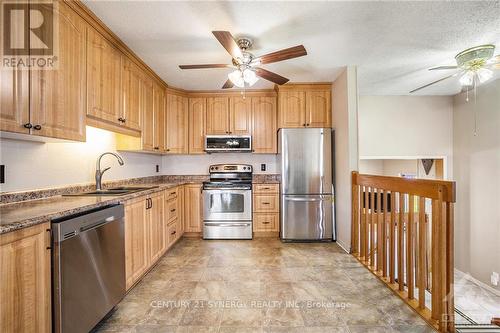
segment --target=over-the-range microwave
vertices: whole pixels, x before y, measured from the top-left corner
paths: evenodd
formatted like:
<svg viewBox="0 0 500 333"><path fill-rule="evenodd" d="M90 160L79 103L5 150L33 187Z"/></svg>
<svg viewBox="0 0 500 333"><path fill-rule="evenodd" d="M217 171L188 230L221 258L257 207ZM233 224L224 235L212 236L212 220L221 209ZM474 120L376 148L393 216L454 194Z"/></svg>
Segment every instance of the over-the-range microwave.
<svg viewBox="0 0 500 333"><path fill-rule="evenodd" d="M209 153L220 152L252 152L252 141L250 135L243 135L239 136L235 135L206 135L205 140L205 151Z"/></svg>

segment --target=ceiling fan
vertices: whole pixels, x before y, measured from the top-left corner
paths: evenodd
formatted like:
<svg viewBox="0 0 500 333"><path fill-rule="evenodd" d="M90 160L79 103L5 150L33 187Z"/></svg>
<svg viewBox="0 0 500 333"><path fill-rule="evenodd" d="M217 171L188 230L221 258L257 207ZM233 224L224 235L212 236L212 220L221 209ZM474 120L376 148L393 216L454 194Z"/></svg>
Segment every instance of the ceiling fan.
<svg viewBox="0 0 500 333"><path fill-rule="evenodd" d="M465 50L459 53L455 56L456 65L443 66L439 66L428 69L431 70L459 70L454 73L445 77L410 91L412 93L453 77L460 77L459 81L462 86L462 91L467 91L478 85L487 81L492 78L494 70L500 70L500 55L494 55L495 46L490 44L473 47Z"/></svg>
<svg viewBox="0 0 500 333"><path fill-rule="evenodd" d="M262 78L277 84L282 85L290 80L275 73L259 67L259 65L277 62L307 55L307 52L303 45L299 45L257 57L247 50L252 46L252 40L248 38L240 38L235 40L229 31L212 31L215 37L222 45L232 57L232 64L211 64L189 65L180 65L180 69L196 69L219 68L235 68L234 71L228 74L228 79L222 87L222 89L227 89L236 86L241 88L250 87L258 81L258 77Z"/></svg>

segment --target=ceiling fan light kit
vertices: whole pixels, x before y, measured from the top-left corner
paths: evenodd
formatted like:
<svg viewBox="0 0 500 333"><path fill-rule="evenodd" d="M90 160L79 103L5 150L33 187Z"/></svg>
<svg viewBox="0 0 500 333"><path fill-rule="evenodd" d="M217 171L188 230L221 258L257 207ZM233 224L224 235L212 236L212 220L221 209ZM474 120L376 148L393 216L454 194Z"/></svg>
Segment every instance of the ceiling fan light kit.
<svg viewBox="0 0 500 333"><path fill-rule="evenodd" d="M237 69L228 74L228 79L221 89L228 89L235 86L241 88L251 87L261 78L272 82L279 85L285 84L289 79L259 67L262 64L273 63L307 55L307 52L303 45L296 46L271 53L258 57L247 51L252 45L252 40L248 38L240 38L235 40L229 31L211 31L215 37L232 57L232 65L218 64L184 65L178 65L182 69L226 68L228 67Z"/></svg>
<svg viewBox="0 0 500 333"><path fill-rule="evenodd" d="M452 77L460 76L459 82L466 90L478 84L481 84L489 80L493 77L493 70L498 69L500 62L500 55L494 56L495 46L491 44L486 44L469 48L459 53L455 56L456 65L446 66L440 66L431 68L428 70L450 70L454 69L459 71L453 74L410 91L412 93L438 83Z"/></svg>

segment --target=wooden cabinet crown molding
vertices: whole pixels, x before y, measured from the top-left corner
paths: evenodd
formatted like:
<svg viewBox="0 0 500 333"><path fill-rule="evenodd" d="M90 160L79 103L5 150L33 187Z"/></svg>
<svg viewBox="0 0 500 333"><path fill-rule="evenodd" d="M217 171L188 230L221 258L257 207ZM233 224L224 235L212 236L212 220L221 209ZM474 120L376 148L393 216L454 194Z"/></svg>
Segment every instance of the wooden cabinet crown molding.
<svg viewBox="0 0 500 333"><path fill-rule="evenodd" d="M314 82L306 83L302 82L298 82L296 83L289 83L282 85L275 85L274 90L279 94L280 91L299 90L299 91L316 90L331 90L332 88L333 83L331 82Z"/></svg>

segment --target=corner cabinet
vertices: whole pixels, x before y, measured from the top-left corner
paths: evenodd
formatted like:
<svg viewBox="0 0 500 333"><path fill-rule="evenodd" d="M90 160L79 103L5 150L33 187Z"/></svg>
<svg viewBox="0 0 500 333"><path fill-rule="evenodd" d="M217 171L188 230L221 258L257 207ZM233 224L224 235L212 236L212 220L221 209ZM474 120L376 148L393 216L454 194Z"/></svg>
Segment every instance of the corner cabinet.
<svg viewBox="0 0 500 333"><path fill-rule="evenodd" d="M32 332L51 333L51 279L50 224L49 222L0 235L0 285L0 331L5 333Z"/></svg>
<svg viewBox="0 0 500 333"><path fill-rule="evenodd" d="M331 102L332 84L288 84L277 87L278 95L278 128L328 127L332 127L331 116L332 111L331 106Z"/></svg>
<svg viewBox="0 0 500 333"><path fill-rule="evenodd" d="M189 98L188 127L189 136L188 141L188 154L201 154L205 153L205 135L206 113L206 105L207 101L206 98L201 97L195 98L191 97Z"/></svg>
<svg viewBox="0 0 500 333"><path fill-rule="evenodd" d="M188 131L189 99L185 96L171 93L167 89L166 108L166 123L163 125L166 129L166 150L167 154L188 154Z"/></svg>

